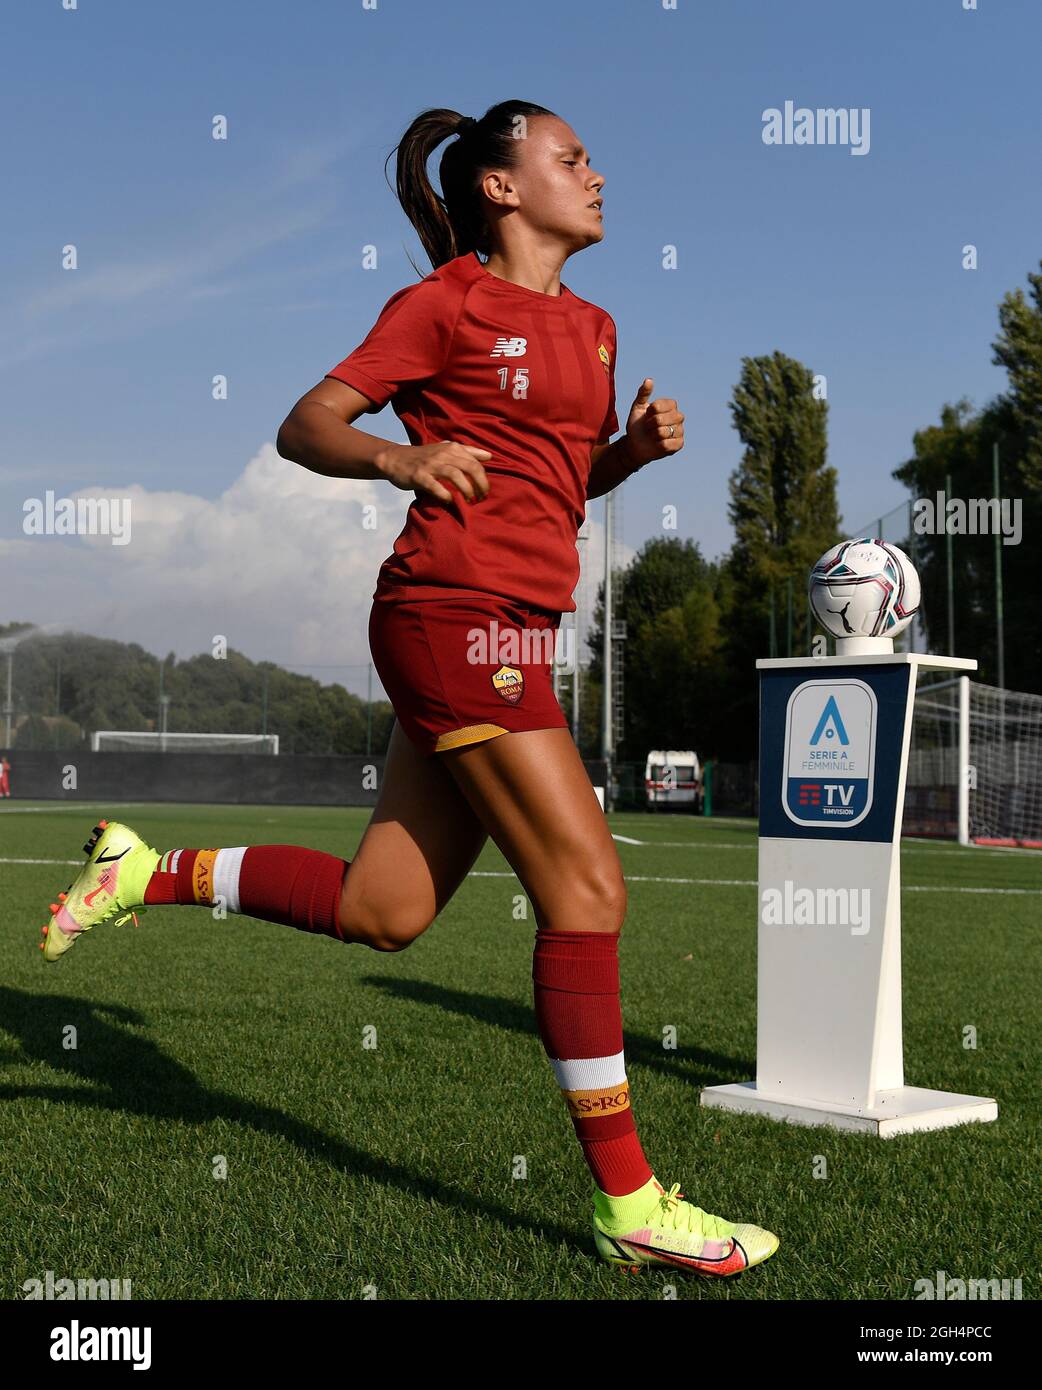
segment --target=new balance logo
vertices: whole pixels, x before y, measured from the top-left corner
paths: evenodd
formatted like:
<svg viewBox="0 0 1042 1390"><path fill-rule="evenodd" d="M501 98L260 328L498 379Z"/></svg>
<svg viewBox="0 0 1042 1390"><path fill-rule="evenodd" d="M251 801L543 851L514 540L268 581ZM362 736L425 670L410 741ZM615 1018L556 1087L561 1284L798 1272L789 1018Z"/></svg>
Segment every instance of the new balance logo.
<svg viewBox="0 0 1042 1390"><path fill-rule="evenodd" d="M518 357L525 354L527 346L527 338L516 336L514 337L500 337L496 339L495 345L490 353L490 357Z"/></svg>

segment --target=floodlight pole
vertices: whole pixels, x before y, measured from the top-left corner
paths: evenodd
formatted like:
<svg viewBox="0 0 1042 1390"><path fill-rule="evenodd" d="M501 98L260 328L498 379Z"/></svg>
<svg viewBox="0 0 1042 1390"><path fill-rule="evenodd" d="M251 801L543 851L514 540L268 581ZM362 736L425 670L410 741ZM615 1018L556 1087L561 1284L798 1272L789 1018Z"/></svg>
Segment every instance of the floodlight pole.
<svg viewBox="0 0 1042 1390"><path fill-rule="evenodd" d="M579 710L580 690L579 657L580 623L579 609L577 605L575 619L575 643L576 647L573 674L573 697L572 726L573 740L577 748L579 747Z"/></svg>
<svg viewBox="0 0 1042 1390"><path fill-rule="evenodd" d="M994 536L995 564L995 600L997 663L997 683L1000 689L1005 689L1003 585L1002 576L1002 537L1000 533L1001 528L996 526ZM999 490L999 447L996 442L993 446L993 494L997 504L1001 505Z"/></svg>
<svg viewBox="0 0 1042 1390"><path fill-rule="evenodd" d="M6 682L6 692L4 712L6 717L6 739L5 744L6 748L11 748L12 732L13 700L12 694L13 662L14 649L12 644L6 652L7 661Z"/></svg>
<svg viewBox="0 0 1042 1390"><path fill-rule="evenodd" d="M165 753L166 749L166 739L168 719L168 711L171 698L168 694L162 694L160 698L160 751Z"/></svg>
<svg viewBox="0 0 1042 1390"><path fill-rule="evenodd" d="M612 691L612 633L613 617L612 594L612 561L614 521L614 492L607 492L605 499L605 554L603 620L603 649L602 756L606 766L605 801L610 803L611 773L611 764L613 752Z"/></svg>
<svg viewBox="0 0 1042 1390"><path fill-rule="evenodd" d="M575 745L579 749L580 739L580 666L581 640L581 615L583 588L582 581L582 552L580 552L580 581L576 589L575 602L575 644L573 678L572 732ZM577 537L577 544L586 542L588 537L580 533Z"/></svg>
<svg viewBox="0 0 1042 1390"><path fill-rule="evenodd" d="M367 679L367 721L366 744L366 753L368 757L371 753L372 735L372 684L373 664L371 660L368 664Z"/></svg>
<svg viewBox="0 0 1042 1390"><path fill-rule="evenodd" d="M948 525L947 506L952 494L951 475L945 475L945 536L948 640L949 653L954 654L955 648L953 540L951 530Z"/></svg>

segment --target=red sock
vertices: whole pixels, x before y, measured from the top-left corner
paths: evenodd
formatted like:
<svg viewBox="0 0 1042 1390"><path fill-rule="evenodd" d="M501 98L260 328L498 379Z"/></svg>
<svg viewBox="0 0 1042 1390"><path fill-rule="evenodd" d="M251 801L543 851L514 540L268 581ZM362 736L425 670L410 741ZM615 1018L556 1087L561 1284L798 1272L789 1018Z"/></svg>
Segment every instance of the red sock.
<svg viewBox="0 0 1042 1390"><path fill-rule="evenodd" d="M303 930L344 939L339 921L339 902L343 877L349 862L323 852L290 845L272 845L201 850L184 848L163 853L145 891L144 905L173 903L211 905L219 898L227 911L249 915Z"/></svg>
<svg viewBox="0 0 1042 1390"><path fill-rule="evenodd" d="M597 1186L611 1196L625 1196L646 1184L653 1175L637 1136L625 1072L616 933L537 930L533 967L536 1018L541 1039L567 1103L574 1127Z"/></svg>

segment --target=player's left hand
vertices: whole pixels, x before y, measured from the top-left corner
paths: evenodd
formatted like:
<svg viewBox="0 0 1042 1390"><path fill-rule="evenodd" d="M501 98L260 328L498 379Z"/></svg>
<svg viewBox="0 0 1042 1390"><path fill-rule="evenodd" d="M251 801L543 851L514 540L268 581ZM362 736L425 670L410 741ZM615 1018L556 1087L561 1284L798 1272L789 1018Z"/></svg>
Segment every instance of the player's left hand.
<svg viewBox="0 0 1042 1390"><path fill-rule="evenodd" d="M628 416L626 428L627 448L640 465L678 452L684 445L683 425L684 416L679 410L676 400L665 398L650 401L654 379L646 378L639 389Z"/></svg>

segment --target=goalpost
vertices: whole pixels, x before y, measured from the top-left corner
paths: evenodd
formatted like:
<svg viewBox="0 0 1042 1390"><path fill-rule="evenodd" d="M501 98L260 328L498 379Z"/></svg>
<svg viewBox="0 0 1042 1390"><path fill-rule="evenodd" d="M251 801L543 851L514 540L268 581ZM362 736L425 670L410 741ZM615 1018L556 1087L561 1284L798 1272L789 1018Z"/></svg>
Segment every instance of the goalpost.
<svg viewBox="0 0 1042 1390"><path fill-rule="evenodd" d="M921 686L916 692L904 811L904 834L956 838L960 843L1042 848L1042 696L996 688L961 676Z"/></svg>
<svg viewBox="0 0 1042 1390"><path fill-rule="evenodd" d="M279 735L272 734L174 733L101 730L91 734L91 752L187 752L279 754Z"/></svg>

